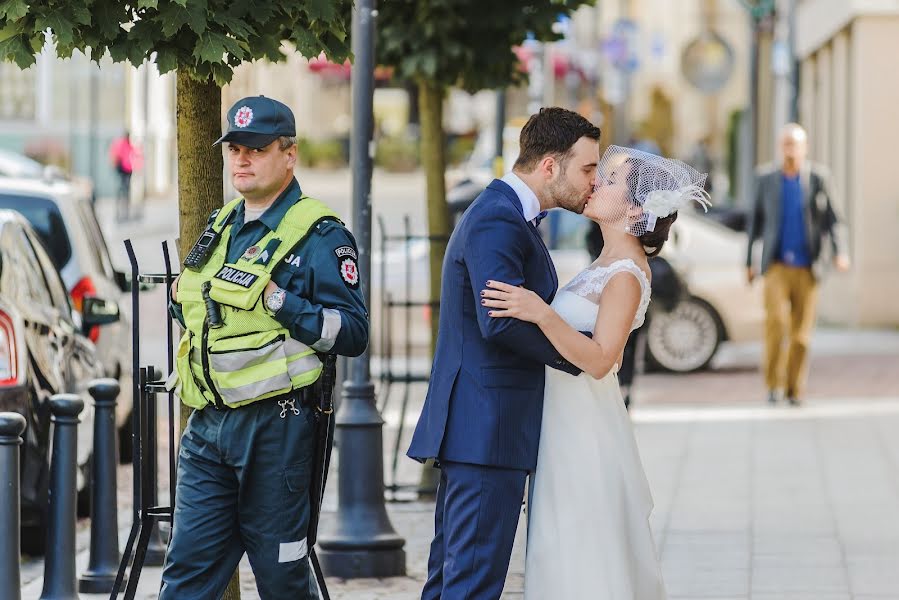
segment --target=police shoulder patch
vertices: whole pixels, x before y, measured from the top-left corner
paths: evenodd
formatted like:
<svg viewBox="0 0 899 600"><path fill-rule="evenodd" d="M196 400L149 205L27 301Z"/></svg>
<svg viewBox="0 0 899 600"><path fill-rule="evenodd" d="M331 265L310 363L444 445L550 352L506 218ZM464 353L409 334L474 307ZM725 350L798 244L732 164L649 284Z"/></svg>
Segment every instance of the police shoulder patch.
<svg viewBox="0 0 899 600"><path fill-rule="evenodd" d="M358 260L357 252L353 247L348 245L338 247L334 251L339 260L345 257L350 257L355 260Z"/></svg>

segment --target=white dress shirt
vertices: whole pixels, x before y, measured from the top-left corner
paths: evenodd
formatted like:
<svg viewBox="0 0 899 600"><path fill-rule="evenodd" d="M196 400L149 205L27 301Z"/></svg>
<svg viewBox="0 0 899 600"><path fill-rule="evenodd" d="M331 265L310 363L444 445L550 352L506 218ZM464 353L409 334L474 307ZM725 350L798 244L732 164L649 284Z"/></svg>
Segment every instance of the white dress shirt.
<svg viewBox="0 0 899 600"><path fill-rule="evenodd" d="M516 194L520 202L525 220L529 222L533 225L536 225L535 219L541 210L538 198L532 189L518 176L513 172L509 172L500 179L510 186Z"/></svg>

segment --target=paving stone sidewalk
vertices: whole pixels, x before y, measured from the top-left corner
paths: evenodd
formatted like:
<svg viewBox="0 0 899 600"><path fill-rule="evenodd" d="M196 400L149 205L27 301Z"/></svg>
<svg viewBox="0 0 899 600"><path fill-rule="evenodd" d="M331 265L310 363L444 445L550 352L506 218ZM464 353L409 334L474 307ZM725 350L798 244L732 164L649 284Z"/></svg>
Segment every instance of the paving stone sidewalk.
<svg viewBox="0 0 899 600"><path fill-rule="evenodd" d="M651 407L634 410L635 426L644 463L654 494L656 506L651 521L671 599L834 600L899 599L899 456L899 397L874 400L850 399L811 404L799 409L757 407ZM409 600L417 598L425 576L428 545L432 530L433 505L426 503L391 503L388 507L393 526L406 540L408 577L379 580L330 581L332 598L352 600ZM522 598L524 541L520 525L504 599ZM150 568L142 576L140 598L153 598L159 585L159 568ZM258 598L246 562L242 570L245 599ZM25 600L40 597L40 577L29 580L22 593ZM335 498L333 488L327 501L325 519L333 518ZM87 553L80 552L79 559L83 566ZM81 595L85 600L101 596Z"/></svg>
<svg viewBox="0 0 899 600"><path fill-rule="evenodd" d="M637 438L656 504L651 520L671 600L874 600L899 599L899 435L899 332L851 331L819 328L813 340L808 405L798 409L764 406L764 387L758 372L760 344L725 347L710 371L689 375L650 374L638 377L633 414ZM425 578L428 545L433 531L433 504L421 502L387 504L392 525L406 539L407 577L378 580L329 581L332 598L351 600L411 600L418 597ZM524 535L520 525L504 598L523 597ZM396 393L384 413L385 472L391 481L391 451L400 419ZM30 559L23 566L23 600L40 598L42 564ZM130 524L129 475L120 470L120 537L126 538ZM141 579L139 598L155 598L161 570L148 568ZM405 448L423 398L423 388L414 389L401 447ZM244 600L259 598L246 560L241 567ZM419 466L401 457L397 476L399 481L417 481ZM146 219L138 227L168 227L166 215L149 207ZM86 566L88 537L83 523L78 542L79 573ZM332 485L326 498L324 521L334 517L336 490ZM158 253L158 242L145 242L145 254ZM105 596L81 595L86 600Z"/></svg>

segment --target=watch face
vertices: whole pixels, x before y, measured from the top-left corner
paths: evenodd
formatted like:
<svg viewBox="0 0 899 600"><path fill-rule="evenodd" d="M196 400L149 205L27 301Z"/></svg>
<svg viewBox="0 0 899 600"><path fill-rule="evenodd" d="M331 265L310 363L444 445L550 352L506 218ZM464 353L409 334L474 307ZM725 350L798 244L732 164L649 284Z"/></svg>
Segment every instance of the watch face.
<svg viewBox="0 0 899 600"><path fill-rule="evenodd" d="M279 310L283 304L283 295L276 291L269 296L266 302L266 305L270 310L275 311Z"/></svg>

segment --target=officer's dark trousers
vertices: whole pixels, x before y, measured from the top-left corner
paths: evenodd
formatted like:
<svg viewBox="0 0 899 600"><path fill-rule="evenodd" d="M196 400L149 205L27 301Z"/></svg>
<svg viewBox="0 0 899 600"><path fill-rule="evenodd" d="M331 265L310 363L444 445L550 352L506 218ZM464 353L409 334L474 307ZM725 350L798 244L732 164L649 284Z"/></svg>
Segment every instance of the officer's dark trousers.
<svg viewBox="0 0 899 600"><path fill-rule="evenodd" d="M435 508L435 536L431 544L428 565L428 578L421 596L422 600L498 600L502 594L519 519L527 475L524 471L442 461L441 475Z"/></svg>
<svg viewBox="0 0 899 600"><path fill-rule="evenodd" d="M280 418L281 409L276 402L269 400L234 409L217 410L210 407L192 414L182 439L179 454L177 493L172 540L166 557L160 600L212 600L220 598L245 551L254 572L259 593L263 600L285 599L300 600L318 598L307 555L306 538L309 519L309 489L315 410L298 406L299 416L288 410L284 418Z"/></svg>

